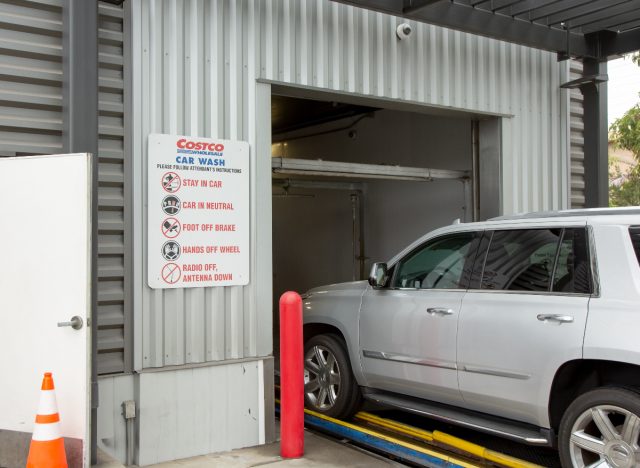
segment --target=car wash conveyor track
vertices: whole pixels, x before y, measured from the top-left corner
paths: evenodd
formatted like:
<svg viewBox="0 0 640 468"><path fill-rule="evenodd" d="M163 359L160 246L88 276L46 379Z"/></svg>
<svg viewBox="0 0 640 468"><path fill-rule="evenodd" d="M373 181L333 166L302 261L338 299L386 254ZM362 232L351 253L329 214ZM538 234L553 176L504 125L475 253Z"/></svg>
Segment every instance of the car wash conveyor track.
<svg viewBox="0 0 640 468"><path fill-rule="evenodd" d="M439 431L428 431L366 412L360 412L356 414L353 421L349 422L336 419L305 409L304 421L306 428L324 433L337 438L345 439L354 444L368 449L390 458L420 466L433 467L486 467L531 468L539 466L477 445ZM275 410L279 415L279 399Z"/></svg>

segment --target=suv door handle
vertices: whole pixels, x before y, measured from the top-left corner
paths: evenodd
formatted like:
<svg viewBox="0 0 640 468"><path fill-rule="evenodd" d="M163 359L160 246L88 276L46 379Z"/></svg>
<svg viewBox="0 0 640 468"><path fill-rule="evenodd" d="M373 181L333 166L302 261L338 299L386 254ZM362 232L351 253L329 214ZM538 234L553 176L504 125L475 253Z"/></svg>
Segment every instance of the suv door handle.
<svg viewBox="0 0 640 468"><path fill-rule="evenodd" d="M537 314L537 319L541 321L550 321L562 323L572 323L574 320L574 316L555 314Z"/></svg>
<svg viewBox="0 0 640 468"><path fill-rule="evenodd" d="M436 315L445 316L451 315L455 312L451 309L447 308L427 308L427 313L428 313L432 315Z"/></svg>

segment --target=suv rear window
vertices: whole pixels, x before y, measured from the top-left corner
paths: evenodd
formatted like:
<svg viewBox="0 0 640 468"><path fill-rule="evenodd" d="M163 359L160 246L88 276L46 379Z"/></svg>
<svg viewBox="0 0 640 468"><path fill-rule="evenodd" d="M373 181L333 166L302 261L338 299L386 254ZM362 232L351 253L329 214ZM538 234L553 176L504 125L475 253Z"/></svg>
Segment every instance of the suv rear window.
<svg viewBox="0 0 640 468"><path fill-rule="evenodd" d="M480 289L571 293L590 294L592 289L586 230L582 228L550 229L502 230L489 233L491 240L485 257L476 262L471 283L474 289L479 274L478 267L482 270ZM483 238L482 249L487 248Z"/></svg>
<svg viewBox="0 0 640 468"><path fill-rule="evenodd" d="M635 253L639 263L640 265L640 226L634 226L629 229L630 234Z"/></svg>

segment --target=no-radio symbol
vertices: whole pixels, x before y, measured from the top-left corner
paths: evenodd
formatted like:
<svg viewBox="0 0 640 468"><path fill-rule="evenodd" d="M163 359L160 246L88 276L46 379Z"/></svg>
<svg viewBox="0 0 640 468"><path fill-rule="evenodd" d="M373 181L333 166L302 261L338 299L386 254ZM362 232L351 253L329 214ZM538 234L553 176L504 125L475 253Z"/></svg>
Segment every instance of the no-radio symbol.
<svg viewBox="0 0 640 468"><path fill-rule="evenodd" d="M180 189L181 185L181 179L179 175L174 172L166 172L162 177L161 181L163 189L167 192L171 193L175 193Z"/></svg>
<svg viewBox="0 0 640 468"><path fill-rule="evenodd" d="M180 210L180 200L177 196L173 195L167 195L162 201L162 209L165 213L169 215L173 215L177 214Z"/></svg>
<svg viewBox="0 0 640 468"><path fill-rule="evenodd" d="M169 284L174 284L178 282L181 277L181 269L177 264L173 263L168 263L162 268L161 272L162 280Z"/></svg>
<svg viewBox="0 0 640 468"><path fill-rule="evenodd" d="M175 260L179 258L181 253L181 248L179 244L175 241L169 241L164 243L161 250L162 255L166 260L171 261Z"/></svg>

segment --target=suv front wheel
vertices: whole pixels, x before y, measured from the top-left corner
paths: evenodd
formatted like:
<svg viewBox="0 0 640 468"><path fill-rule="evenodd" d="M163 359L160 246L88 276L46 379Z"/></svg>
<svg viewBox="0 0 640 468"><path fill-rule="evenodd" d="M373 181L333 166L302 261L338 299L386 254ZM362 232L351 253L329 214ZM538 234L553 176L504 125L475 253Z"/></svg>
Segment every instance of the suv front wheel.
<svg viewBox="0 0 640 468"><path fill-rule="evenodd" d="M343 340L336 335L324 334L314 336L305 343L304 352L304 379L305 405L312 410L336 418L347 418L353 415L358 409L361 397L360 390L353 376Z"/></svg>
<svg viewBox="0 0 640 468"><path fill-rule="evenodd" d="M611 387L603 387L586 393L577 398L567 409L561 421L559 433L559 447L562 466L566 468L601 467L631 468L640 466L640 396L636 392L621 388Z"/></svg>

